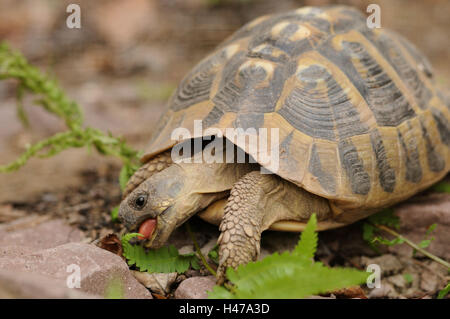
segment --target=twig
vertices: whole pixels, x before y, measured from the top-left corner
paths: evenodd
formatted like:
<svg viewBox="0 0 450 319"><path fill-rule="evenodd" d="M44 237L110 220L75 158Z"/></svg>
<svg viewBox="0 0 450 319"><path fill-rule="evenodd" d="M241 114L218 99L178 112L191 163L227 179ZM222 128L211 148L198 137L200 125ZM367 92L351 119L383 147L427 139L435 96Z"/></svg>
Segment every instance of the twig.
<svg viewBox="0 0 450 319"><path fill-rule="evenodd" d="M436 262L440 264L448 269L450 269L450 264L442 259L434 255L423 249L408 239L399 234L393 230L383 225L381 225L375 224L374 226L381 230L382 230L398 238L413 248Z"/></svg>
<svg viewBox="0 0 450 319"><path fill-rule="evenodd" d="M189 224L187 221L186 226L186 228L191 239L192 240L196 251L203 264L207 269L209 272L215 276L216 276L216 273L207 262L206 259L202 253L198 244L193 233L192 232Z"/></svg>

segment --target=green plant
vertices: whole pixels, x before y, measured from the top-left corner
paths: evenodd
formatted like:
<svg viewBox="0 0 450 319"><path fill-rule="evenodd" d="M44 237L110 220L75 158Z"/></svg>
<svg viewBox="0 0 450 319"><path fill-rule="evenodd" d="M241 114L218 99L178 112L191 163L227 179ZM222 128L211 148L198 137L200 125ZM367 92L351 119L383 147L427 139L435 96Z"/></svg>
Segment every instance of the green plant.
<svg viewBox="0 0 450 319"><path fill-rule="evenodd" d="M225 274L230 283L224 286L215 286L209 294L209 298L269 298L273 299L282 298L301 298L316 294L320 294L347 287L361 284L365 282L369 274L355 269L337 268L329 268L320 263L313 260L318 240L316 231L317 225L316 215L312 215L297 245L292 252L285 252L281 254L275 253L259 261L241 265L235 270L228 268Z"/></svg>
<svg viewBox="0 0 450 319"><path fill-rule="evenodd" d="M448 283L445 288L440 291L437 297L437 299L442 299L447 295L450 293L450 283Z"/></svg>
<svg viewBox="0 0 450 319"><path fill-rule="evenodd" d="M450 193L450 183L445 181L442 181L436 184L431 187L432 190L437 192Z"/></svg>
<svg viewBox="0 0 450 319"><path fill-rule="evenodd" d="M429 246L429 245L434 238L424 239L418 244L415 243L403 236L394 230L399 228L399 221L398 217L394 215L394 211L390 208L382 211L367 218L363 224L363 237L375 251L379 252L376 245L379 244L383 244L389 246L400 244L406 244L413 248L413 257L417 251L440 264L450 270L450 264L447 262L436 256L424 249ZM427 238L436 227L436 224L432 224L427 230L426 236ZM380 231L392 235L394 238L390 240L385 238L380 235Z"/></svg>
<svg viewBox="0 0 450 319"><path fill-rule="evenodd" d="M121 239L123 250L123 254L126 258L129 266L136 265L140 271L156 272L161 273L167 273L174 272L183 273L191 267L195 270L200 268L197 257L194 253L180 255L178 251L174 246L162 247L158 249L150 249L147 251L140 245L131 245L128 241L141 234L135 233L130 233L123 236Z"/></svg>
<svg viewBox="0 0 450 319"><path fill-rule="evenodd" d="M85 147L89 149L94 148L101 154L115 156L122 160L123 166L120 176L122 186L139 166L139 153L130 147L120 138L113 137L110 133L106 134L97 129L83 126L83 118L81 110L75 102L69 99L54 79L43 73L33 66L18 52L11 50L6 43L1 43L0 48L0 80L13 79L18 81L17 97L18 101L18 114L24 124L29 122L23 108L22 98L26 92L36 95L35 103L64 121L68 131L59 133L28 147L20 157L11 163L0 167L0 172L12 172L23 166L32 157L49 157L57 154L66 149Z"/></svg>
<svg viewBox="0 0 450 319"><path fill-rule="evenodd" d="M119 220L118 219L119 206L117 206L113 208L110 213L111 219L111 221L115 222Z"/></svg>
<svg viewBox="0 0 450 319"><path fill-rule="evenodd" d="M405 280L405 281L407 284L411 284L413 282L413 278L411 274L407 273L406 272L403 276Z"/></svg>
<svg viewBox="0 0 450 319"><path fill-rule="evenodd" d="M209 259L213 261L214 263L218 265L219 264L219 260L218 249L219 247L217 243L208 253L208 255Z"/></svg>

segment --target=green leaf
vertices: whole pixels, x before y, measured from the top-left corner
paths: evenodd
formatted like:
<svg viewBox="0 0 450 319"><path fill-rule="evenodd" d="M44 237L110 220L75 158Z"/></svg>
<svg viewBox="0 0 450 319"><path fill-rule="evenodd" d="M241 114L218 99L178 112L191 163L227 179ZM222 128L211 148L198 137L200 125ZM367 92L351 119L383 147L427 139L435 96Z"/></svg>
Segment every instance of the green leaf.
<svg viewBox="0 0 450 319"><path fill-rule="evenodd" d="M443 181L441 182L440 182L431 187L431 189L437 192L450 193L450 183L446 182L447 181Z"/></svg>
<svg viewBox="0 0 450 319"><path fill-rule="evenodd" d="M234 298L234 295L229 291L225 288L221 286L217 286L217 285L213 287L212 291L208 291L208 299L230 299Z"/></svg>
<svg viewBox="0 0 450 319"><path fill-rule="evenodd" d="M210 258L214 263L219 264L218 246L218 244L216 244L208 253L209 260Z"/></svg>
<svg viewBox="0 0 450 319"><path fill-rule="evenodd" d="M119 181L120 189L123 191L125 188L128 182L129 178L130 178L129 173L128 165L123 165L120 172L119 177Z"/></svg>
<svg viewBox="0 0 450 319"><path fill-rule="evenodd" d="M432 240L431 240L425 239L427 240L422 240L422 241L418 243L418 246L421 248L427 248L430 244Z"/></svg>
<svg viewBox="0 0 450 319"><path fill-rule="evenodd" d="M438 294L437 299L443 299L446 295L450 293L450 284L446 284L448 285L438 293L440 294Z"/></svg>
<svg viewBox="0 0 450 319"><path fill-rule="evenodd" d="M374 225L382 225L398 229L400 226L399 218L394 214L394 210L392 208L388 208L381 211L367 218L367 222L363 222L362 228L363 238L375 252L380 253L377 247L377 244L385 244L383 245L391 246L404 243L404 239L396 238L389 240L377 235L379 231Z"/></svg>
<svg viewBox="0 0 450 319"><path fill-rule="evenodd" d="M110 213L111 219L114 222L118 220L118 217L119 207L117 206L113 208Z"/></svg>
<svg viewBox="0 0 450 319"><path fill-rule="evenodd" d="M411 274L407 273L403 275L404 278L407 284L411 284L413 282L413 278Z"/></svg>
<svg viewBox="0 0 450 319"><path fill-rule="evenodd" d="M392 208L388 208L381 211L368 217L368 221L376 225L384 225L390 227L392 227L398 229L400 226L399 218L395 215L394 216L394 211Z"/></svg>
<svg viewBox="0 0 450 319"><path fill-rule="evenodd" d="M123 254L126 258L129 266L136 265L140 271L144 271L160 273L167 273L174 272L183 273L191 267L194 269L199 269L200 267L197 256L193 253L182 255L180 255L178 251L174 246L162 247L158 249L149 249L147 252L141 245L132 245L128 242L133 238L141 234L131 233L122 237Z"/></svg>
<svg viewBox="0 0 450 319"><path fill-rule="evenodd" d="M426 236L429 236L431 233L432 232L436 229L437 225L435 222L434 224L430 225L426 232Z"/></svg>
<svg viewBox="0 0 450 319"><path fill-rule="evenodd" d="M293 251L293 254L300 255L310 259L313 258L316 251L318 238L317 234L315 231L317 227L317 219L315 214L312 215L307 224L304 230L302 231L299 243L297 245Z"/></svg>
<svg viewBox="0 0 450 319"><path fill-rule="evenodd" d="M404 243L404 239L400 238L395 238L391 240L388 240L384 238L380 237L375 237L374 236L373 243L378 242L385 245L390 246L396 245L398 244L402 244Z"/></svg>

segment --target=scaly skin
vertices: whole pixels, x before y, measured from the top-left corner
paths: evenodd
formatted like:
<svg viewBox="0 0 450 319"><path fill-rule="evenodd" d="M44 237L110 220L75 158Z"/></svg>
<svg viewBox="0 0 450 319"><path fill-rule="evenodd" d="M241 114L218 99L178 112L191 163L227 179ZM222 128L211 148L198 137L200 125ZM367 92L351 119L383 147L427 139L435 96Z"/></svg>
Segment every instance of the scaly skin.
<svg viewBox="0 0 450 319"><path fill-rule="evenodd" d="M168 167L173 163L171 157L171 151L169 150L165 152L157 155L138 169L134 174L129 180L123 192L122 199L124 199L136 188L143 182L154 174L163 170Z"/></svg>
<svg viewBox="0 0 450 319"><path fill-rule="evenodd" d="M270 176L260 174L257 170L246 175L233 186L231 193L224 211L224 216L220 225L221 234L218 241L219 247L219 267L217 273L218 280L220 284L224 281L226 268L229 267L237 268L239 264L255 260L258 258L260 251L260 241L262 229L262 225L265 211L262 206L264 202L264 198L265 194L264 187L276 183ZM264 185L265 182L269 185Z"/></svg>
<svg viewBox="0 0 450 319"><path fill-rule="evenodd" d="M218 283L222 284L225 280L225 273L227 266L236 269L239 265L254 261L259 257L261 233L269 228L273 223L283 220L293 220L304 221L308 220L312 213L316 213L319 221L330 218L331 211L327 200L307 192L273 174L262 174L258 171L254 171L247 174L234 184L224 210L224 215L220 226L221 234L218 241L219 247L219 266L217 272Z"/></svg>

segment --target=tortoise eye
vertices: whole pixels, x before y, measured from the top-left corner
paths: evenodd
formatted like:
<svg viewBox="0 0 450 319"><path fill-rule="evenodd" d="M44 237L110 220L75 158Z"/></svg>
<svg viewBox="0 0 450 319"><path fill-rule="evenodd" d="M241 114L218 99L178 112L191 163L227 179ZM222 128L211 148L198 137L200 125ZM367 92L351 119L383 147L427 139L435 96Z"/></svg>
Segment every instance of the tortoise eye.
<svg viewBox="0 0 450 319"><path fill-rule="evenodd" d="M145 195L140 195L135 199L134 203L136 207L136 208L141 209L146 205L147 201L147 196Z"/></svg>

